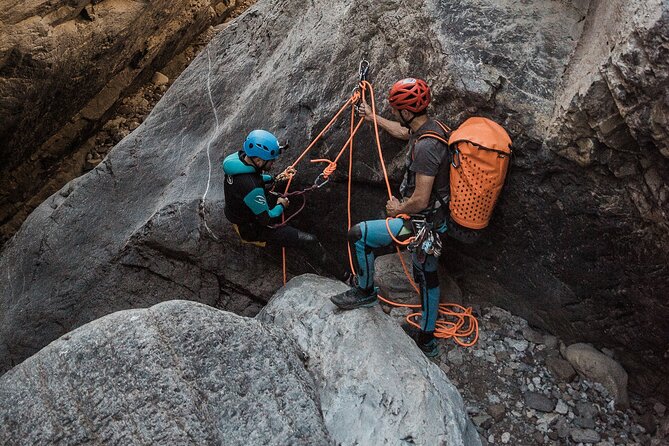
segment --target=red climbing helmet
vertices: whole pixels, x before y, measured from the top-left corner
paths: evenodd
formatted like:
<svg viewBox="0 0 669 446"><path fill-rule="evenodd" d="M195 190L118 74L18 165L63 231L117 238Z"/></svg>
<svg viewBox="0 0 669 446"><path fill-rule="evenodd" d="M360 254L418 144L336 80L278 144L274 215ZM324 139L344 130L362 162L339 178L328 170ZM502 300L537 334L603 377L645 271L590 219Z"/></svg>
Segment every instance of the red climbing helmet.
<svg viewBox="0 0 669 446"><path fill-rule="evenodd" d="M421 79L409 78L405 78L395 83L391 88L389 94L389 101L392 107L398 110L407 110L414 113L420 113L426 109L431 99L430 90L426 82Z"/></svg>

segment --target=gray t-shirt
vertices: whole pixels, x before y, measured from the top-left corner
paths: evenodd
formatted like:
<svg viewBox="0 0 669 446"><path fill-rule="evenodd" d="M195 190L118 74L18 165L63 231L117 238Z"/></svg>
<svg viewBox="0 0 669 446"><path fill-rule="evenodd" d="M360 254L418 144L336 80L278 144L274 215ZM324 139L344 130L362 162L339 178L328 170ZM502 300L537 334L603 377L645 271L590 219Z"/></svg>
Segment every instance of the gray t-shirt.
<svg viewBox="0 0 669 446"><path fill-rule="evenodd" d="M441 128L434 120L430 119L415 133L411 135L408 145L409 149L405 164L406 169L400 192L403 198L411 197L415 189L415 181L416 173L435 177L429 207L432 208L435 204L437 194L446 201L450 194L449 164L448 149L446 145L436 139L428 137L418 140L421 135L426 132L436 132L447 140L447 136Z"/></svg>

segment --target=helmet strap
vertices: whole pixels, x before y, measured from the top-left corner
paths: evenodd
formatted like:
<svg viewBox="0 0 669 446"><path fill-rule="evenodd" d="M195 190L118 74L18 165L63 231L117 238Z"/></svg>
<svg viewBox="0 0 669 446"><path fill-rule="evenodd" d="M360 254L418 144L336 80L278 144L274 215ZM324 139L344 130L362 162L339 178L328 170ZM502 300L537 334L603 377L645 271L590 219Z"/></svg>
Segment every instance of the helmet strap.
<svg viewBox="0 0 669 446"><path fill-rule="evenodd" d="M400 124L404 127L410 129L411 129L410 125L412 121L416 118L417 114L412 114L413 116L408 120L405 119L402 112L405 110L399 110Z"/></svg>

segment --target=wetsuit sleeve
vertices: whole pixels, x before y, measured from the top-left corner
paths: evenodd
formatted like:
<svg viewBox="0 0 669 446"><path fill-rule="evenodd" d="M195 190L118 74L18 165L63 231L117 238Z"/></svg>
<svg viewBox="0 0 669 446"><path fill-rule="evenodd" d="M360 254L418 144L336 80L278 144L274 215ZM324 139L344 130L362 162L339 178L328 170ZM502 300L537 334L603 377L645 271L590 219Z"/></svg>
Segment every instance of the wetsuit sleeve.
<svg viewBox="0 0 669 446"><path fill-rule="evenodd" d="M283 206L279 204L270 209L267 200L264 189L260 187L256 187L245 196L243 201L246 205L253 213L258 218L258 222L263 225L270 224L271 220L280 216L281 216L284 210Z"/></svg>

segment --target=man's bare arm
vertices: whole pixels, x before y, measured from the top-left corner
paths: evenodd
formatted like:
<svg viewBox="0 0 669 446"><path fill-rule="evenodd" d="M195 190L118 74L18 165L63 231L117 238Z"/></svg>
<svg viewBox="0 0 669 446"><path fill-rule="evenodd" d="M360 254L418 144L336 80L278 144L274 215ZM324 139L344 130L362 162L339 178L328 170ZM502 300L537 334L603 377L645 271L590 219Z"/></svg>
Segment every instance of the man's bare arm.
<svg viewBox="0 0 669 446"><path fill-rule="evenodd" d="M378 125L392 136L402 140L409 140L410 136L409 131L406 127L401 126L399 122L387 119L377 115L376 117ZM363 100L359 108L359 113L367 122L373 122L373 116L371 107Z"/></svg>
<svg viewBox="0 0 669 446"><path fill-rule="evenodd" d="M393 217L399 214L413 214L418 213L426 209L429 205L431 192L435 177L417 173L416 176L416 184L414 192L409 198L401 202L390 200L388 201L386 209L389 216Z"/></svg>

